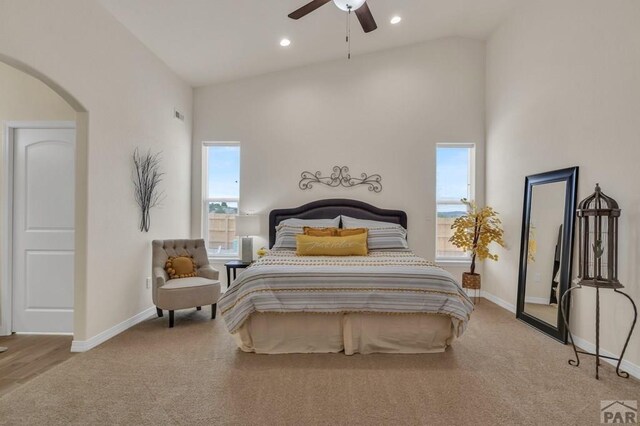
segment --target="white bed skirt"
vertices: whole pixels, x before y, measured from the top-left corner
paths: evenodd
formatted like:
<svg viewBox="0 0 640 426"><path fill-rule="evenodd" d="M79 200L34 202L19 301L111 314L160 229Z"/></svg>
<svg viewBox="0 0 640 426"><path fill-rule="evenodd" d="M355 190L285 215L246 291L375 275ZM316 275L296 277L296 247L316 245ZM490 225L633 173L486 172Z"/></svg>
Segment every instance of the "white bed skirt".
<svg viewBox="0 0 640 426"><path fill-rule="evenodd" d="M297 313L254 313L247 320L233 335L240 349L246 352L253 352L265 354L302 353L334 353L344 351L346 355L378 353L432 353L443 352L453 341L458 320L442 315L414 314L395 314L357 313L331 314Z"/></svg>

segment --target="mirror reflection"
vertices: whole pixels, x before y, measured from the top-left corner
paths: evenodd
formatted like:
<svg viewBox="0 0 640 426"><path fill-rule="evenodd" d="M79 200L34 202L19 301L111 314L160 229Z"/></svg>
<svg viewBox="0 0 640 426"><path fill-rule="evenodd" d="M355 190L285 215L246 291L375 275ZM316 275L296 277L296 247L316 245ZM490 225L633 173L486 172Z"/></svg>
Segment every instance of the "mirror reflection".
<svg viewBox="0 0 640 426"><path fill-rule="evenodd" d="M564 216L566 189L566 181L534 185L532 191L528 242L524 312L555 327L557 322L560 296L560 279L562 252L562 231Z"/></svg>

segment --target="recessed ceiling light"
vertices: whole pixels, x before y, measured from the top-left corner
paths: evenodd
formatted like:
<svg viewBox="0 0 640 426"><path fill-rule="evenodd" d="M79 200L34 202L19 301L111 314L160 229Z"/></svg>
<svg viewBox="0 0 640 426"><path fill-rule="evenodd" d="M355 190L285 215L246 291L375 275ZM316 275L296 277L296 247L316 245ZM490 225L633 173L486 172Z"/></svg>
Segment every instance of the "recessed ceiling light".
<svg viewBox="0 0 640 426"><path fill-rule="evenodd" d="M290 39L284 38L280 41L280 46L284 47L288 47L291 43Z"/></svg>
<svg viewBox="0 0 640 426"><path fill-rule="evenodd" d="M395 25L396 24L400 23L402 19L401 17L396 15L391 18L390 23Z"/></svg>

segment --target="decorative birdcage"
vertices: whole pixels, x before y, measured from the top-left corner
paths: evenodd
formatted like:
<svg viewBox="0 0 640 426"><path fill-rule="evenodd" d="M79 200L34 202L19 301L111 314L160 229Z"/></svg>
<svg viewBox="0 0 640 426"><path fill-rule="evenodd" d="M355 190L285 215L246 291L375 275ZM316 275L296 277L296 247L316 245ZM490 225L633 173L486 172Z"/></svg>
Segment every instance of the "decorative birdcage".
<svg viewBox="0 0 640 426"><path fill-rule="evenodd" d="M574 281L578 285L605 288L623 288L618 279L618 221L621 211L616 201L604 194L597 183L594 193L580 202L577 209L579 241L579 267L578 278Z"/></svg>
<svg viewBox="0 0 640 426"><path fill-rule="evenodd" d="M616 201L603 193L597 183L594 193L579 203L576 213L578 218L579 234L579 277L574 281L576 285L565 292L561 300L561 312L576 359L570 359L568 364L579 367L580 363L579 353L595 357L595 378L599 378L600 358L616 361L616 375L628 379L629 373L622 371L620 367L637 321L637 308L632 298L621 290L624 286L618 281L618 221L621 211ZM600 354L600 289L610 289L614 292L623 296L631 303L634 315L633 320L621 353L618 358ZM596 303L595 308L595 353L579 350L575 345L567 316L567 307L569 294L584 287L595 288Z"/></svg>

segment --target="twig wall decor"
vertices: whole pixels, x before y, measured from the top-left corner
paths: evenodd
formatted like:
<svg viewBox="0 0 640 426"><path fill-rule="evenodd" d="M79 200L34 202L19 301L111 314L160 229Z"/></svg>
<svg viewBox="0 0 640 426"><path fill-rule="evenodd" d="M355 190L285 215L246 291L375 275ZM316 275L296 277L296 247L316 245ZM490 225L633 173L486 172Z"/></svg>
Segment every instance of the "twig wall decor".
<svg viewBox="0 0 640 426"><path fill-rule="evenodd" d="M381 176L378 174L368 175L365 173L361 173L360 178L354 178L349 173L349 168L346 166L334 166L331 175L323 177L319 170L315 174L308 171L303 171L299 183L299 188L303 190L311 189L314 184L320 184L331 187L336 187L340 186L347 187L353 187L361 185L369 186L367 190L378 193L382 191Z"/></svg>
<svg viewBox="0 0 640 426"><path fill-rule="evenodd" d="M145 154L140 154L137 147L133 154L134 171L133 178L135 199L140 208L141 212L139 228L141 232L148 232L150 227L150 209L157 206L163 198L163 192L159 192L159 185L164 174L160 170L160 153L152 154L150 150Z"/></svg>

